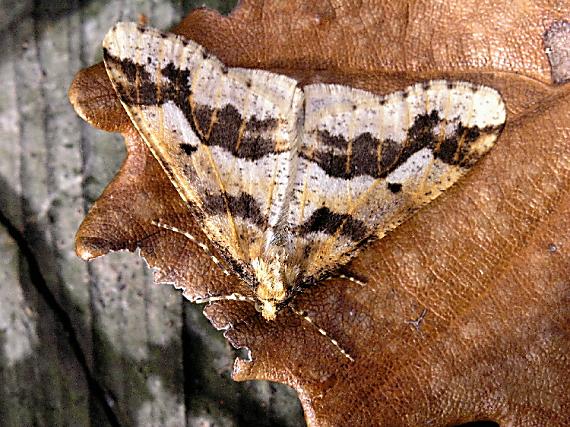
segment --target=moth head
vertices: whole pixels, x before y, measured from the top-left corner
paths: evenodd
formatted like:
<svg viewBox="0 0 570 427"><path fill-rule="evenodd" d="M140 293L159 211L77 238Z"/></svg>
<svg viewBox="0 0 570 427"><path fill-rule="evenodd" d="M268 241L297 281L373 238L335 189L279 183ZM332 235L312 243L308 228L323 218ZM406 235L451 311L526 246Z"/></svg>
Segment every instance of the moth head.
<svg viewBox="0 0 570 427"><path fill-rule="evenodd" d="M278 306L286 300L298 275L298 268L291 268L284 258L278 255L268 258L255 258L252 262L253 271L258 283L256 290L256 296L259 301L259 309L266 320L274 320L278 310Z"/></svg>

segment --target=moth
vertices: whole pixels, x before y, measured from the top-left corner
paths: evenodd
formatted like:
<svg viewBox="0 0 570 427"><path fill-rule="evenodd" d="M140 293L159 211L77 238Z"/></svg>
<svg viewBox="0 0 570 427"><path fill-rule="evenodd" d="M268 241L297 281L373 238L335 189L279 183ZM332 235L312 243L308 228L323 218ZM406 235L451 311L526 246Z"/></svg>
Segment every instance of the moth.
<svg viewBox="0 0 570 427"><path fill-rule="evenodd" d="M294 78L257 69L228 68L203 47L180 36L131 23L119 23L107 33L103 43L105 68L120 100L142 138L182 198L192 208L203 231L222 256L225 265L251 287L252 299L265 319L272 320L300 292L333 275L372 240L381 238L456 182L493 146L504 126L507 113L502 99L496 89L461 81L434 80L415 84L401 91L382 96L354 88L332 84L312 84L301 87ZM156 222L158 226L177 231L172 227Z"/></svg>

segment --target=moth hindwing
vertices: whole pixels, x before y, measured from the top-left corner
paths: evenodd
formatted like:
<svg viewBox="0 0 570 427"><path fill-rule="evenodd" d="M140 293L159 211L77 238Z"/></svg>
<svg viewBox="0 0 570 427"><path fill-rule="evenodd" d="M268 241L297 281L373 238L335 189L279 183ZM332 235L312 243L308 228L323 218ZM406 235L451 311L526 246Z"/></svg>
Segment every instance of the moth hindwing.
<svg viewBox="0 0 570 427"><path fill-rule="evenodd" d="M174 34L166 34L131 23L118 23L106 36L103 45L106 70L122 103L138 131L183 199L200 213L200 227L249 286L265 318L270 320L301 289L320 280L349 261L370 240L382 237L457 181L493 146L504 125L506 114L502 98L495 89L466 82L438 80L412 85L404 90L383 96L341 85L313 84L301 88L292 78L260 70L228 68L199 45Z"/></svg>

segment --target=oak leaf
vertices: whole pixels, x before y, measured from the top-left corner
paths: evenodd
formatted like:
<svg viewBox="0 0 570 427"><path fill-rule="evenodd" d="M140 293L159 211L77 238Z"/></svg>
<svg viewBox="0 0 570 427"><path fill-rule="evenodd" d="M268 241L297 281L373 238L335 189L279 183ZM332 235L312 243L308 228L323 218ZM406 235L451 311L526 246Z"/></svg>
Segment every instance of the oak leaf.
<svg viewBox="0 0 570 427"><path fill-rule="evenodd" d="M275 321L265 321L249 303L225 301L207 306L204 312L217 328L228 328L226 335L235 346L249 348L253 360L236 360L233 376L236 380L267 379L289 384L298 390L309 425L448 425L477 420L491 420L509 426L570 425L570 234L570 98L568 85L554 85L542 37L570 15L570 4L565 1L489 2L379 1L344 0L315 2L246 0L227 18L205 8L192 12L173 30L203 45L229 66L261 68L290 75L305 83L321 81L345 84L382 94L431 78L463 79L499 89L508 107L507 125L495 148L461 182L385 238L372 245L347 267L353 274L366 280L366 286L339 280L316 285L294 301L355 358L353 363L338 353L327 338L293 312L284 310ZM189 299L241 291L243 283L223 275L191 241L166 230L159 230L150 223L158 218L206 240L192 216L128 120L100 63L77 74L69 95L78 113L96 128L123 133L129 153L119 173L92 208L77 234L77 253L87 260L113 250L138 248L155 271L156 282L173 282Z"/></svg>

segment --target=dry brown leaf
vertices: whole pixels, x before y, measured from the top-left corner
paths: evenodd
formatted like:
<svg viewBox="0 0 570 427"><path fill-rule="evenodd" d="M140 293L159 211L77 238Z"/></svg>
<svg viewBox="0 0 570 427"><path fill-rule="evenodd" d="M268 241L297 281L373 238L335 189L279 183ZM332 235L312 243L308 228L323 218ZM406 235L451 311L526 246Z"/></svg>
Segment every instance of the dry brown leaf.
<svg viewBox="0 0 570 427"><path fill-rule="evenodd" d="M494 150L462 181L390 235L373 245L348 266L351 271L368 282L365 288L339 280L313 287L294 301L357 359L353 364L337 352L327 339L296 315L285 310L272 322L264 321L249 303L225 302L208 306L205 312L217 328L230 327L226 334L234 345L250 348L254 361L237 360L234 373L236 380L267 379L288 383L298 390L310 425L447 425L476 420L492 420L507 426L570 425L570 233L570 98L568 85L553 86L550 81L551 71L542 38L551 25L570 16L568 1L484 2L389 1L365 2L358 0L310 2L246 0L227 18L208 10L196 10L174 30L204 45L230 66L262 68L285 73L306 82L339 82L382 94L428 78L465 79L495 87L503 94L508 110L507 125ZM188 240L149 224L157 218L201 236L198 226L130 124L116 100L101 63L78 74L69 95L80 116L101 129L123 132L129 152L123 168L91 210L77 234L77 253L87 259L118 249L139 247L150 264L158 268L157 281L174 282L189 298L238 291L243 284L212 268L210 260Z"/></svg>

